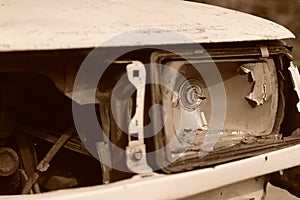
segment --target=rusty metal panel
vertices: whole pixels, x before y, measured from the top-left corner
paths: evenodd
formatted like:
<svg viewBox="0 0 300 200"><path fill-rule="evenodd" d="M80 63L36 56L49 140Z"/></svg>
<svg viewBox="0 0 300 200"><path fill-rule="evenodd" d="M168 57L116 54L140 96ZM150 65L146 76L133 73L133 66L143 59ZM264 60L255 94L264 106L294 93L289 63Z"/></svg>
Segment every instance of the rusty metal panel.
<svg viewBox="0 0 300 200"><path fill-rule="evenodd" d="M193 41L199 43L228 42L285 39L286 38L294 38L294 35L288 30L280 25L264 19L243 13L214 6L190 2L171 0L160 1L137 0L124 1L116 0L111 1L105 0L88 0L84 1L76 0L71 3L67 0L43 1L26 0L22 1L12 0L2 0L0 7L0 52L11 51L36 50L80 48L88 48L98 46L116 34L130 30L134 30L142 28L159 28L165 30L139 32L141 38L132 38L128 40L117 41L106 45L111 46L128 46L185 43ZM168 30L173 30L186 36L192 40L179 38L171 34ZM151 36L157 36L155 42Z"/></svg>

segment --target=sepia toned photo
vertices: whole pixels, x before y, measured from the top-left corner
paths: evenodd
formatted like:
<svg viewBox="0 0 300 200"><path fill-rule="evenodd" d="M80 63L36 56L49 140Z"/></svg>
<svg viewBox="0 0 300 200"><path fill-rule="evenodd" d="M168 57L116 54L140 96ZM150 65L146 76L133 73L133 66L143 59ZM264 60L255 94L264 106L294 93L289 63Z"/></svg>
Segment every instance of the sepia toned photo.
<svg viewBox="0 0 300 200"><path fill-rule="evenodd" d="M0 200L79 200L84 199L127 200L139 199L150 200L300 200L300 75L298 67L300 63L300 29L299 18L300 0L281 1L277 0L194 0L190 1L178 0L44 0L0 0Z"/></svg>

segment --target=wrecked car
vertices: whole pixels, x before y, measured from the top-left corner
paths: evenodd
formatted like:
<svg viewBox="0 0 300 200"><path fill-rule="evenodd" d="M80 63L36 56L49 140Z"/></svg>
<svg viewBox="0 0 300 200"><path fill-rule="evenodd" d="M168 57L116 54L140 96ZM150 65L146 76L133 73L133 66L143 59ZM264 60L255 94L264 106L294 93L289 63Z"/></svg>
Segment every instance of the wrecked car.
<svg viewBox="0 0 300 200"><path fill-rule="evenodd" d="M228 199L236 197L259 199L265 195L265 187L270 174L300 165L300 161L297 156L300 149L298 102L300 93L299 72L293 61L292 47L284 40L295 37L289 30L273 22L243 13L209 5L183 1L83 1L70 3L66 1L49 2L25 1L20 2L3 0L0 9L0 58L1 62L0 73L0 185L0 199L70 199L95 198L112 199L121 198L152 199L181 199L185 198Z"/></svg>

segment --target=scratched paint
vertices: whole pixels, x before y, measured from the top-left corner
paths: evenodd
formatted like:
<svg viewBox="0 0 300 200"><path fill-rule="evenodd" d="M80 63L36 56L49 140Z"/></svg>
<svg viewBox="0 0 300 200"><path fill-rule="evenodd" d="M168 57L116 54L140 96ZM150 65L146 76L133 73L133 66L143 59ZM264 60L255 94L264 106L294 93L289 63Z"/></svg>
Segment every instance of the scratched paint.
<svg viewBox="0 0 300 200"><path fill-rule="evenodd" d="M113 1L101 0L75 0L71 3L67 0L40 1L28 0L20 1L16 0L2 0L0 6L0 52L11 51L55 49L86 48L94 47L99 45L116 34L126 31L150 27L175 30L183 34L197 43L228 42L266 40L294 38L294 35L287 29L273 22L247 14L214 6L190 2L171 0L154 0L150 1L146 0L137 0L125 1L117 0ZM162 37L161 40L152 41L147 39L147 33L145 31L143 41L122 41L109 45L118 46L153 45L162 44L186 43L187 41L176 38L168 37ZM162 34L160 33L149 33L152 34Z"/></svg>

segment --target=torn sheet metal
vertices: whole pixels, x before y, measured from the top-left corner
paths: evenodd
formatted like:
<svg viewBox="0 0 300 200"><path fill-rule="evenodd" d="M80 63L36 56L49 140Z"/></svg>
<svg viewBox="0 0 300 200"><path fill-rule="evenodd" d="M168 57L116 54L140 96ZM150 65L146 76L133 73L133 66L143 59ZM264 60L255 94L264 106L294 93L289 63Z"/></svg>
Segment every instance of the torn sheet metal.
<svg viewBox="0 0 300 200"><path fill-rule="evenodd" d="M268 65L268 63L264 62L260 62L256 63L251 63L243 64L241 67L242 71L246 73L250 73L253 83L254 81L254 86L252 92L245 98L255 103L257 107L258 106L261 105L268 100L271 96L273 92L273 87L271 79L271 74Z"/></svg>
<svg viewBox="0 0 300 200"><path fill-rule="evenodd" d="M299 99L298 103L296 105L299 113L300 111L300 76L298 68L292 63L294 62L290 62L290 67L288 69L290 72L292 81L294 86L294 90L295 90Z"/></svg>

